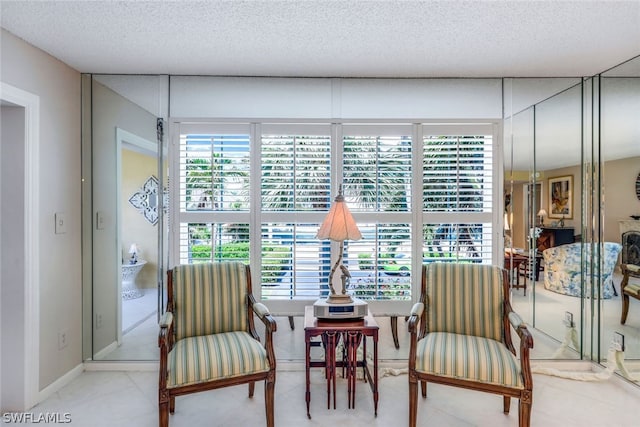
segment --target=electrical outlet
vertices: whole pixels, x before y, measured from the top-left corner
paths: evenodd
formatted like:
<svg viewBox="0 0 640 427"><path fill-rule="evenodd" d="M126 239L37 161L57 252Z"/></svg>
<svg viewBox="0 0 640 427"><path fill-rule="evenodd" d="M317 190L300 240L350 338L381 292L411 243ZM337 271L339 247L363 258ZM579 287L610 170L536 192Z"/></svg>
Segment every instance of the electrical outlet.
<svg viewBox="0 0 640 427"><path fill-rule="evenodd" d="M618 332L614 332L612 340L611 347L615 350L620 352L625 351L624 336L624 335Z"/></svg>
<svg viewBox="0 0 640 427"><path fill-rule="evenodd" d="M95 325L95 329L100 329L102 326L102 315L100 314L96 314Z"/></svg>
<svg viewBox="0 0 640 427"><path fill-rule="evenodd" d="M68 342L68 332L67 330L63 330L58 333L58 350L62 350L63 349L67 346Z"/></svg>
<svg viewBox="0 0 640 427"><path fill-rule="evenodd" d="M573 315L572 313L567 311L566 313L565 311L565 316L563 322L567 327L572 328L575 326L573 320Z"/></svg>

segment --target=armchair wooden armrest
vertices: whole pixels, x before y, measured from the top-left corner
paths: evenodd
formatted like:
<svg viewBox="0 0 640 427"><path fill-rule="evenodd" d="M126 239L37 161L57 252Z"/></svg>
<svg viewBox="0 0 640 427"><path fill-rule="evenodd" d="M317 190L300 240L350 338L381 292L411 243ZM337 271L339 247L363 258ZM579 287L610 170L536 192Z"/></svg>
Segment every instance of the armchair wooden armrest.
<svg viewBox="0 0 640 427"><path fill-rule="evenodd" d="M519 338L520 343L519 354L520 363L523 375L523 379L526 387L532 387L533 381L530 366L530 349L534 348L533 338L525 323L517 313L513 311L509 311L507 314L508 320L511 326L516 332ZM515 352L511 344L512 352Z"/></svg>
<svg viewBox="0 0 640 427"><path fill-rule="evenodd" d="M167 353L171 349L172 345L172 339L173 335L172 331L173 323L173 313L167 310L161 317L159 323L160 329L158 341L158 345L162 350L163 344L166 348Z"/></svg>
<svg viewBox="0 0 640 427"><path fill-rule="evenodd" d="M625 268L631 272L636 273L640 273L640 266L632 264L625 264Z"/></svg>
<svg viewBox="0 0 640 427"><path fill-rule="evenodd" d="M424 310L424 304L420 302L414 304L411 310L409 317L407 321L408 325L408 332L414 335L417 331L417 326L420 319Z"/></svg>
<svg viewBox="0 0 640 427"><path fill-rule="evenodd" d="M250 302L250 305L253 311L263 323L265 326L267 334L270 334L277 331L277 324L275 320L270 313L268 309L264 304L256 302L253 296L251 294L249 298Z"/></svg>
<svg viewBox="0 0 640 427"><path fill-rule="evenodd" d="M267 357L271 366L275 369L276 360L273 345L273 340L272 336L273 332L277 331L277 323L264 304L256 302L252 294L249 294L248 298L251 309L255 313L265 326L265 341L264 346L267 352Z"/></svg>
<svg viewBox="0 0 640 427"><path fill-rule="evenodd" d="M623 264L621 266L621 270L623 274L623 278L621 282L622 311L621 316L621 324L625 324L627 319L630 302L630 297L640 300L640 285L630 282L630 278L633 277L640 278L640 266L632 264Z"/></svg>
<svg viewBox="0 0 640 427"><path fill-rule="evenodd" d="M424 334L419 331L419 325L424 325L425 322L419 323L424 310L424 304L418 301L412 308L407 322L408 332L410 333L409 356L409 366L415 368L416 358L416 349L418 340L422 338ZM426 389L423 384L423 395Z"/></svg>

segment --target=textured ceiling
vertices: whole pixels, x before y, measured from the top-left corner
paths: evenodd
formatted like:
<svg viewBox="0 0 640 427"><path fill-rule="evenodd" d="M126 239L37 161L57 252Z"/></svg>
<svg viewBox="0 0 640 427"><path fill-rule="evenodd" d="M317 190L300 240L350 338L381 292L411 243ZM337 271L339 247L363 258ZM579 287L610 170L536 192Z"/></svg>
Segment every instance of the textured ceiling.
<svg viewBox="0 0 640 427"><path fill-rule="evenodd" d="M2 27L82 72L105 73L330 77L456 77L589 76L603 71L640 53L640 1L235 1L181 2L101 1L3 1L0 5Z"/></svg>

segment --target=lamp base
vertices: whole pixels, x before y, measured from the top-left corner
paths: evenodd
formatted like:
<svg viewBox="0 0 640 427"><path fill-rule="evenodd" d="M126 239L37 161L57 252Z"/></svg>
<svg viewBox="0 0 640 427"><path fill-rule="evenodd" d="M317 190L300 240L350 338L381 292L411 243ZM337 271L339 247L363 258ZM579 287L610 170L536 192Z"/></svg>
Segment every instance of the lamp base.
<svg viewBox="0 0 640 427"><path fill-rule="evenodd" d="M348 304L353 303L353 298L348 294L331 294L327 297L326 302L329 304Z"/></svg>
<svg viewBox="0 0 640 427"><path fill-rule="evenodd" d="M325 299L319 299L314 304L314 316L321 319L359 319L365 317L368 311L368 306L366 302L354 297L352 302L339 304L329 302L329 298Z"/></svg>

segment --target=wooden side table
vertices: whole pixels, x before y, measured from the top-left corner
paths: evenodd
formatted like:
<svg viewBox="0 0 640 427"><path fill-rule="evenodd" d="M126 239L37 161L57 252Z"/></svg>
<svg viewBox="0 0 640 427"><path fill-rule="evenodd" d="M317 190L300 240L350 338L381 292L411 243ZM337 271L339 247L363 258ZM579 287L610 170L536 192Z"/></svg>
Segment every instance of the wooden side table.
<svg viewBox="0 0 640 427"><path fill-rule="evenodd" d="M529 262L529 258L527 255L516 253L511 253L505 252L504 264L504 268L510 272L513 272L510 282L511 287L517 289L524 288L524 294L526 297L526 277L522 286L520 283L520 270L524 268L525 271L527 271L527 265Z"/></svg>
<svg viewBox="0 0 640 427"><path fill-rule="evenodd" d="M314 316L312 306L306 306L304 321L306 356L305 360L306 372L306 391L305 395L308 419L310 417L310 367L324 367L327 384L327 405L330 410L333 395L333 407L336 408L336 368L341 367L348 384L348 408L353 409L355 405L356 373L358 367L362 367L365 382L369 382L373 395L375 417L377 416L378 396L378 334L379 328L370 311L364 319L319 319ZM325 351L325 360L311 360L311 339L320 335ZM367 337L372 337L373 343L373 375L371 374L366 357L367 353L366 349ZM342 360L337 360L335 355L337 346L341 339L343 343L343 349ZM358 360L357 350L362 342L363 351L362 360Z"/></svg>

